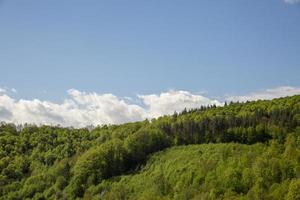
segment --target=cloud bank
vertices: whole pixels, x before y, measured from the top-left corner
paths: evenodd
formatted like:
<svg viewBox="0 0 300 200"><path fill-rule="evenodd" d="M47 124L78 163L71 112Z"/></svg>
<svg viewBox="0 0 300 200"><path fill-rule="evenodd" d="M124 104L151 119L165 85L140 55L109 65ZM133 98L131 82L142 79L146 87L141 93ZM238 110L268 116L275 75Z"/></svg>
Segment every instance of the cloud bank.
<svg viewBox="0 0 300 200"><path fill-rule="evenodd" d="M186 91L176 90L172 90L158 94L141 95L137 95L136 99L142 103L138 104L134 101L128 98L121 98L111 94L88 93L72 89L68 91L68 97L61 103L56 103L49 101L42 101L38 99L28 100L20 99L16 99L10 96L6 90L0 88L0 121L12 122L17 124L24 123L46 124L79 127L84 127L90 125L113 124L117 124L134 121L139 121L148 118L155 118L164 115L173 114L175 111L180 112L185 108L189 109L214 104L220 106L224 104L220 101ZM300 94L300 88L297 88L285 86L256 92L243 96L232 96L224 98L227 101L242 101L262 99L271 99L284 96L290 96L296 94Z"/></svg>
<svg viewBox="0 0 300 200"><path fill-rule="evenodd" d="M134 121L139 121L148 118L154 118L163 115L173 114L176 111L181 111L185 108L191 108L214 104L221 105L221 103L216 100L209 99L200 95L196 95L186 91L170 91L157 95L153 94L149 95L138 95L137 99L142 101L142 105L139 105L127 98L121 98L111 94L88 93L72 89L68 91L68 97L60 104L47 101L42 101L38 99L28 100L21 99L17 100L4 93L4 90L0 96L0 121L12 122L17 124L22 123L48 124L55 125L59 124L64 126L83 127L88 125L113 124L117 124Z"/></svg>

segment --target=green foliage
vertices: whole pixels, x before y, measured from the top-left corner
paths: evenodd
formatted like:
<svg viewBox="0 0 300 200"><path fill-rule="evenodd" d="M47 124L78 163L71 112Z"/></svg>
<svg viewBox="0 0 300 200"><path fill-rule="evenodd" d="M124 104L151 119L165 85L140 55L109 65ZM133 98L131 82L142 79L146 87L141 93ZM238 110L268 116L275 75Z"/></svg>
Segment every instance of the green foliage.
<svg viewBox="0 0 300 200"><path fill-rule="evenodd" d="M288 193L286 199L289 200L300 200L300 179L296 179L298 180L292 180L289 187Z"/></svg>
<svg viewBox="0 0 300 200"><path fill-rule="evenodd" d="M188 110L169 116L164 116L157 119L119 125L109 125L99 126L91 130L84 128L78 129L55 126L39 126L27 124L20 126L0 122L0 199L119 199L276 199L299 199L300 157L300 95L267 101L261 101L242 103L231 103L222 107L211 106ZM221 144L205 144L207 143L223 143Z"/></svg>
<svg viewBox="0 0 300 200"><path fill-rule="evenodd" d="M117 175L121 174L124 168L124 161L125 151L120 140L112 140L89 150L81 156L75 164L73 172L73 176L70 183L70 196L73 197L78 197L76 196L82 197L84 193L85 189L92 185L99 183L104 179Z"/></svg>
<svg viewBox="0 0 300 200"><path fill-rule="evenodd" d="M298 199L300 183L296 176L284 177L281 175L286 169L283 163L287 162L283 153L278 154L276 159L269 154L273 147L262 144L247 145L228 143L230 144L213 144L191 145L171 148L167 150L154 154L140 172L136 174L127 175L114 179L110 179L105 184L101 183L89 191L91 196L100 196L104 199L108 199L120 191L124 191L122 199L139 199L143 196L150 198L165 199L271 199ZM300 162L294 159L290 166L292 170L295 170ZM281 148L287 148L285 145Z"/></svg>

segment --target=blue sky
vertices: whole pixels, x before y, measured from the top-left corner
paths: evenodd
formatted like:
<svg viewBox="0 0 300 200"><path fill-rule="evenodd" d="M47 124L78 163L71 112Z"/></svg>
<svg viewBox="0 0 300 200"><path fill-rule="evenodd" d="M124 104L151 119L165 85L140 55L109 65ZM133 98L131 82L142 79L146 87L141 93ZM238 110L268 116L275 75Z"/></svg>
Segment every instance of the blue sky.
<svg viewBox="0 0 300 200"><path fill-rule="evenodd" d="M262 98L267 99L300 93L300 0L233 0L227 1L205 0L118 0L88 1L70 0L0 0L0 120L18 123L29 122L74 125L84 121L81 125L105 123L119 123L153 117L178 111L186 107L190 108L213 103L221 105L224 100L253 100ZM120 117L119 112L127 113Z"/></svg>
<svg viewBox="0 0 300 200"><path fill-rule="evenodd" d="M145 1L138 0L118 1L110 0L105 1L29 0L24 1L10 0L2 0L0 4L0 64L1 74L0 87L16 88L20 97L59 100L65 96L68 89L73 88L85 91L95 91L101 93L111 93L121 96L131 96L136 94L155 93L172 89L179 89L197 92L206 92L211 96L221 96L225 94L241 94L258 89L278 87L283 85L300 86L300 4L289 4L281 0L251 0L210 1L183 0Z"/></svg>

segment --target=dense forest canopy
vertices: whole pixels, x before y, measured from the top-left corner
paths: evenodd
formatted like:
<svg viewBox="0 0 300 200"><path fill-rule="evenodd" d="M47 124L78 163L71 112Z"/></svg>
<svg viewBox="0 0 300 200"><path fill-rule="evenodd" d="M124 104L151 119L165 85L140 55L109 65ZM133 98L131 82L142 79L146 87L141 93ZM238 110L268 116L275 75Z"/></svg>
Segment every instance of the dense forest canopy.
<svg viewBox="0 0 300 200"><path fill-rule="evenodd" d="M21 127L8 123L0 123L0 199L125 199L289 199L300 199L300 95L290 97L242 103L231 103L222 107L211 106L188 110L169 116L164 116L157 119L119 125L103 125L90 130L86 128L77 129L54 126L45 126L25 125Z"/></svg>

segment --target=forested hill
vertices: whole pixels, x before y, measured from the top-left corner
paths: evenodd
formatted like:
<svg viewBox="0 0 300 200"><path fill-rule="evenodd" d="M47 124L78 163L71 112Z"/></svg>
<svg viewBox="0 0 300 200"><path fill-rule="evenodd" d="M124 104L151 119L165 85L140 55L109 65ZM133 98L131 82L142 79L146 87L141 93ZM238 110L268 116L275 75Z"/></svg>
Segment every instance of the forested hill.
<svg viewBox="0 0 300 200"><path fill-rule="evenodd" d="M187 111L169 116L165 116L154 120L116 125L107 125L97 127L91 131L85 128L77 129L52 126L42 126L26 125L18 129L14 124L0 123L0 199L135 199L300 199L300 95L278 99L243 103L231 103L222 107L211 106Z"/></svg>

